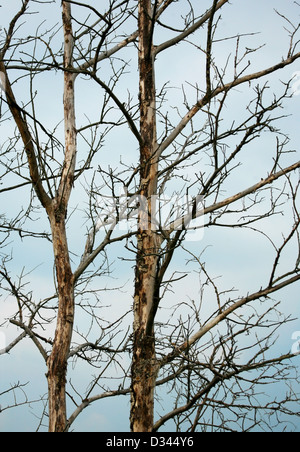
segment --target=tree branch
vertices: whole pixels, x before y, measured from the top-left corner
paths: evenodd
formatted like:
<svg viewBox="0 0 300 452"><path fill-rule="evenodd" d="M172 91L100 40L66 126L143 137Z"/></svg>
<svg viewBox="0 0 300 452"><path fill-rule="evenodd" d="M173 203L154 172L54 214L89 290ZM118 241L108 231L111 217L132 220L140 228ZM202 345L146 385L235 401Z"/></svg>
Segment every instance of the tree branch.
<svg viewBox="0 0 300 452"><path fill-rule="evenodd" d="M11 319L10 322L11 323L19 327L24 330L24 331L32 340L36 346L46 362L47 362L48 358L48 355L46 351L42 346L35 335L32 330L23 323L20 322L13 319Z"/></svg>
<svg viewBox="0 0 300 452"><path fill-rule="evenodd" d="M217 96L221 93L228 91L230 89L253 80L259 79L279 70L284 68L289 65L290 65L300 58L300 52L289 58L274 66L268 68L262 71L258 72L242 77L236 79L231 82L221 86L212 91L210 95L206 95L200 100L194 106L183 118L178 125L174 129L172 133L165 139L159 147L157 152L159 157L167 149L180 134L198 112L209 103Z"/></svg>
<svg viewBox="0 0 300 452"><path fill-rule="evenodd" d="M217 4L217 5L209 10L196 22L190 27L182 33L176 37L171 39L160 45L155 48L155 55L157 55L163 51L178 44L196 31L200 28L211 18L213 14L226 4L230 1L228 0L220 0ZM215 8L215 9L214 13L213 12L214 7Z"/></svg>
<svg viewBox="0 0 300 452"><path fill-rule="evenodd" d="M234 377L243 373L259 369L278 364L282 362L293 358L295 356L292 354L288 354L269 360L265 360L257 363L251 364L242 365L230 372L225 373L220 375L216 375L204 388L192 397L190 401L186 404L182 406L177 408L163 416L156 422L153 428L153 432L156 432L163 425L169 420L180 414L185 412L192 408L199 399L208 394L211 390L215 386L222 381L229 380Z"/></svg>
<svg viewBox="0 0 300 452"><path fill-rule="evenodd" d="M272 184L276 180L289 173L299 168L300 168L300 161L276 173L271 175L252 186L228 198L223 201L216 203L210 206L197 211L197 205L194 205L191 213L179 218L173 222L167 228L169 235L174 231L182 227L182 225L188 225L192 219L195 219L218 210L246 197L246 196L256 192L260 189L266 186Z"/></svg>
<svg viewBox="0 0 300 452"><path fill-rule="evenodd" d="M161 368L178 356L183 353L217 325L225 319L232 313L243 306L253 301L260 299L266 298L270 295L296 282L300 281L300 274L299 274L281 283L271 287L268 287L245 297L235 302L229 307L215 317L205 325L196 333L188 339L180 346L175 348L173 352L166 356L161 360L159 364L159 368Z"/></svg>
<svg viewBox="0 0 300 452"><path fill-rule="evenodd" d="M37 196L44 208L48 211L52 201L44 189L40 174L32 137L27 124L26 119L22 116L22 112L17 103L13 93L4 62L0 60L0 71L4 74L5 80L5 91L9 108L21 135L27 157L31 180Z"/></svg>

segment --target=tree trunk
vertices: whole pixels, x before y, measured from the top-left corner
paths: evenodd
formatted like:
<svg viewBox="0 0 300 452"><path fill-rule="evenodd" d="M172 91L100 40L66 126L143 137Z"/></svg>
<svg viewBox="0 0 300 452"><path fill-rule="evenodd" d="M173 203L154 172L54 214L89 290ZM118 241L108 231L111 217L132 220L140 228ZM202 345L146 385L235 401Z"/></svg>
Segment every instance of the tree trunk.
<svg viewBox="0 0 300 452"><path fill-rule="evenodd" d="M56 332L52 352L47 363L48 367L49 415L49 432L66 432L67 419L66 404L66 386L67 364L71 343L75 310L74 295L74 278L71 268L66 231L67 208L73 186L77 151L77 135L76 128L74 87L75 79L72 69L73 57L73 48L74 42L72 28L71 3L62 1L62 10L64 34L64 111L65 133L65 153L62 174L59 186L48 215L50 220L54 252L58 295L58 310Z"/></svg>
<svg viewBox="0 0 300 452"><path fill-rule="evenodd" d="M73 326L74 314L74 290L73 275L71 269L65 227L65 218L59 222L54 221L51 225L52 229L54 253L59 302L56 331L52 352L47 362L48 368L48 372L47 376L48 382L49 404L49 432L65 432L67 420L66 403L66 394L65 389L66 385L67 361L70 350Z"/></svg>
<svg viewBox="0 0 300 452"><path fill-rule="evenodd" d="M154 65L152 39L153 35L153 12L151 6L151 0L139 0L139 60L140 82L140 133L141 137L140 154L140 194L146 202L146 206L140 209L138 223L138 247L135 276L134 317L134 339L132 369L131 402L131 431L136 432L151 432L153 427L154 393L156 374L155 341L153 323L154 319L153 312L153 305L156 301L156 284L158 257L157 235L151 223L151 217L153 196L157 191L157 171L158 165L157 161L156 110Z"/></svg>

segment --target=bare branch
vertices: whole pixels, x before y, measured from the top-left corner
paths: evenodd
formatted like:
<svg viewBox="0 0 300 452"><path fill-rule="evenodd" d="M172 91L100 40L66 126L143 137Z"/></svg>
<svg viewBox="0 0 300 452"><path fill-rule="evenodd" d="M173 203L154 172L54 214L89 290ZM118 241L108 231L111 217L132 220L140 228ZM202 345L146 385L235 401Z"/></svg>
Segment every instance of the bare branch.
<svg viewBox="0 0 300 452"><path fill-rule="evenodd" d="M32 340L36 346L46 362L47 362L48 358L48 354L47 353L38 340L36 336L31 329L26 326L26 325L13 319L9 322L19 327L25 331L26 335L28 335Z"/></svg>
<svg viewBox="0 0 300 452"><path fill-rule="evenodd" d="M222 310L221 314L215 316L213 320L210 321L184 343L173 351L171 354L166 356L160 363L160 367L162 367L166 364L172 360L201 339L205 335L221 322L238 309L251 302L258 299L262 300L272 294L296 282L300 281L300 275L297 275L281 283L274 286L268 287L241 299L234 303L229 307L223 310ZM289 358L291 357L289 354Z"/></svg>
<svg viewBox="0 0 300 452"><path fill-rule="evenodd" d="M217 11L230 1L228 0L220 0L216 5L214 4L213 8L206 12L203 16L184 32L176 37L156 47L155 51L156 55L167 49L176 45L185 39L203 26L214 14Z"/></svg>
<svg viewBox="0 0 300 452"><path fill-rule="evenodd" d="M274 66L268 68L262 71L238 78L229 83L228 83L217 88L212 91L211 95L208 96L206 95L200 100L197 103L184 117L173 131L163 142L159 147L157 152L159 156L169 147L184 129L192 120L196 114L200 111L217 96L221 93L226 92L230 89L253 80L259 79L279 70L293 63L300 58L300 53L297 54L289 58Z"/></svg>
<svg viewBox="0 0 300 452"><path fill-rule="evenodd" d="M47 209L50 208L51 200L45 191L42 183L37 161L33 142L32 137L25 119L22 117L20 108L19 108L13 93L9 79L3 61L0 61L0 71L4 74L5 80L5 88L7 100L10 110L13 116L22 138L28 161L28 164L30 172L30 176L37 195L42 205Z"/></svg>

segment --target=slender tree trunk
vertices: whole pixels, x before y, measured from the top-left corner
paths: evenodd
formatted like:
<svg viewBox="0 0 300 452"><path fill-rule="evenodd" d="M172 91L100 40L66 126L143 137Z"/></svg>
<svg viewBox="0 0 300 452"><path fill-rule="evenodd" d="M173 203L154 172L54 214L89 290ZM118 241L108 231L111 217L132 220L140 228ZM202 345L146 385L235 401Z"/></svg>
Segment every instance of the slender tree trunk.
<svg viewBox="0 0 300 452"><path fill-rule="evenodd" d="M156 374L155 341L153 323L154 319L153 312L153 305L156 300L156 282L158 259L157 235L151 226L151 197L157 193L157 154L155 84L153 50L152 42L153 34L153 23L152 18L154 13L151 7L151 0L139 0L139 59L140 81L140 133L141 137L140 154L140 194L147 202L147 208L140 209L138 229L138 248L136 265L134 307L134 341L132 371L131 402L131 431L136 432L149 432L153 429L154 393Z"/></svg>
<svg viewBox="0 0 300 452"><path fill-rule="evenodd" d="M67 208L73 185L76 160L77 144L74 86L75 78L72 72L73 50L73 40L71 10L70 3L62 1L63 15L64 39L64 66L65 70L64 79L64 111L65 133L65 156L60 184L48 215L50 220L54 252L58 295L58 310L56 332L52 352L47 363L48 367L49 415L49 432L65 432L67 423L66 400L66 386L67 362L70 350L75 310L74 303L74 277L72 273L66 233L66 226Z"/></svg>

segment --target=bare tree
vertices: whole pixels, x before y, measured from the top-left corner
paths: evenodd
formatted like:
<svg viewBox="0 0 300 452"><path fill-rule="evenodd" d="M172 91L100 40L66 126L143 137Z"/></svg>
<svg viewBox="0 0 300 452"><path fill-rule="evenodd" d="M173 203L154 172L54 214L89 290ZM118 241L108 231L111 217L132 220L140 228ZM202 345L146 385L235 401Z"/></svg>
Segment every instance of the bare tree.
<svg viewBox="0 0 300 452"><path fill-rule="evenodd" d="M261 384L299 382L290 360L296 355L288 350L280 354L275 346L277 333L295 313L281 309L275 296L299 281L299 153L290 149L290 140L283 127L289 102L293 98L298 45L299 26L285 12L273 11L274 17L283 22L288 37L286 53L271 65L253 70L256 55L265 50L253 31L240 30L227 37L218 33L222 22L237 6L227 0L194 1L154 0L109 0L95 6L87 2L23 0L2 32L0 56L1 88L1 124L6 135L1 144L1 196L23 196L20 208L16 200L1 216L1 292L15 301L16 310L1 322L19 328L14 339L0 353L9 353L26 337L30 338L47 365L48 407L43 409L39 428L47 412L50 432L67 432L87 406L106 398L131 396L130 423L132 432L154 432L171 420L178 431L225 431L273 428L278 421L297 415L299 396L294 388L268 401L260 392ZM265 270L259 281L248 279L249 288L223 287L205 256L210 230L234 231L233 238L241 231L257 234L257 245L263 236L271 250L265 260ZM54 287L45 299L27 288L32 273L13 274L11 243L19 239L36 248L37 239L54 259ZM192 76L195 60L180 69L185 74L181 86L174 87L173 74L167 74L163 67L173 50L197 56L202 76L196 83ZM63 98L49 90L48 101L56 104L55 124L45 115L39 97L40 87L62 79ZM67 378L69 361L81 361L90 371L84 395ZM57 16L38 24L34 34L35 12L43 14L51 8ZM130 291L119 268L134 269L134 284ZM67 396L75 405L73 413L67 413ZM112 292L110 306L107 310L102 299ZM23 391L23 382L6 391ZM188 290L198 283L197 298ZM126 291L127 305L120 304L120 297ZM281 227L279 237L274 238L272 229ZM261 162L257 163L257 148L261 148ZM118 282L112 287L106 284L110 278ZM119 261L115 268L113 263L115 252ZM190 243L193 232L199 241ZM18 405L17 397L7 408ZM235 246L232 242L227 245L230 253ZM187 289L183 299L178 290Z"/></svg>

